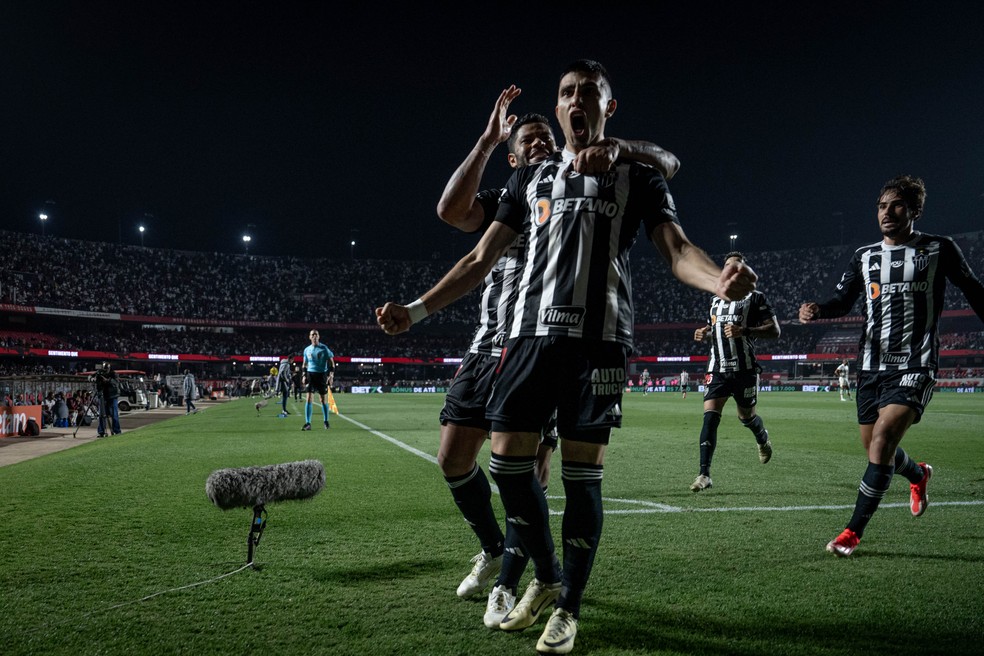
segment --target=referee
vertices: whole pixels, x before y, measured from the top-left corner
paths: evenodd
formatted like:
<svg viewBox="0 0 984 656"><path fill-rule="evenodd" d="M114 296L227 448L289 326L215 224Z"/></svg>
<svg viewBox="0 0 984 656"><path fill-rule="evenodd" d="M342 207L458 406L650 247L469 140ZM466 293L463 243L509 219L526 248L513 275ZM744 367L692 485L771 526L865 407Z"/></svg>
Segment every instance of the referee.
<svg viewBox="0 0 984 656"><path fill-rule="evenodd" d="M302 386L306 387L305 422L301 430L307 431L311 430L312 406L312 398L314 391L319 394L322 408L325 430L329 429L329 407L325 397L329 387L333 382L335 365L333 352L325 345L320 342L320 336L318 330L312 329L309 334L311 344L305 348L303 354L303 363Z"/></svg>

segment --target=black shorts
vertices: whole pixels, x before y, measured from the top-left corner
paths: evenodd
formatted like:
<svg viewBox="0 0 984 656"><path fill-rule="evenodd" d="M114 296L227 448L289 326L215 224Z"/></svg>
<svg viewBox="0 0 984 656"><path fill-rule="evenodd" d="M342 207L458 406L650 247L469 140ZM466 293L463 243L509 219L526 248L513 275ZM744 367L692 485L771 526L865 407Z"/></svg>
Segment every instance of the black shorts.
<svg viewBox="0 0 984 656"><path fill-rule="evenodd" d="M308 383L305 391L309 393L316 392L321 395L325 395L328 389L327 374L323 372L314 372L308 371L306 374Z"/></svg>
<svg viewBox="0 0 984 656"><path fill-rule="evenodd" d="M621 426L621 401L626 382L626 366L629 347L618 343L553 336L522 337L511 340L504 346L487 412L494 431L540 433L556 407L559 434L566 439L607 445L611 429Z"/></svg>
<svg viewBox="0 0 984 656"><path fill-rule="evenodd" d="M757 403L758 375L756 371L741 371L739 372L727 372L723 373L713 372L707 374L704 400L709 400L729 397L734 399L738 406L745 408L753 408Z"/></svg>
<svg viewBox="0 0 984 656"><path fill-rule="evenodd" d="M913 423L918 423L926 407L930 402L936 381L934 371L927 369L910 369L906 370L872 371L859 371L856 394L859 424L872 424L877 421L879 409L894 404L907 406L916 410L916 417Z"/></svg>
<svg viewBox="0 0 984 656"><path fill-rule="evenodd" d="M499 358L489 355L468 353L457 370L446 395L445 403L440 414L441 425L449 424L477 428L489 431L492 423L486 418L486 407L492 388L492 383Z"/></svg>
<svg viewBox="0 0 984 656"><path fill-rule="evenodd" d="M543 427L541 433L541 444L549 447L554 451L558 448L559 434L557 423L557 415L556 408Z"/></svg>

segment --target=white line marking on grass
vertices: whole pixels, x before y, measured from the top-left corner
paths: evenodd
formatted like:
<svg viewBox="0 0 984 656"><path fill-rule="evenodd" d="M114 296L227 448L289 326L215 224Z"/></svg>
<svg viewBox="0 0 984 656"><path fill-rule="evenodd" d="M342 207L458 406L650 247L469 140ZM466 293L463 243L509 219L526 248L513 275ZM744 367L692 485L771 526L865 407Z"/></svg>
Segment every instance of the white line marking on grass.
<svg viewBox="0 0 984 656"><path fill-rule="evenodd" d="M396 439L344 415L338 414L337 416L348 421L372 434L393 444L434 464L438 463L437 458L412 446L406 444Z"/></svg>
<svg viewBox="0 0 984 656"><path fill-rule="evenodd" d="M605 515L619 515L694 512L777 512L823 510L844 510L853 509L855 505L824 505L769 507L761 506L749 507L689 508L642 500L602 497L605 503L622 503L642 507L629 509L605 509ZM434 464L438 462L436 457L420 450L344 415L338 414L339 418L344 419L368 432ZM984 501L951 501L930 503L931 507L944 506L969 506L984 505ZM893 508L908 507L909 503L882 503L878 508ZM562 515L563 511L551 510L550 515ZM548 496L548 499L563 500L563 496ZM494 493L499 494L498 487L492 483L491 487Z"/></svg>
<svg viewBox="0 0 984 656"><path fill-rule="evenodd" d="M823 505L801 506L767 507L762 506L744 507L696 508L686 508L667 506L657 508L662 504L651 504L655 507L632 509L605 509L605 515L651 514L655 513L688 512L774 512L824 510L848 510L853 509L855 505ZM950 506L971 506L984 505L984 501L949 501L947 502L932 502L929 507ZM878 508L909 508L909 503L881 503ZM629 503L645 503L621 499L617 500L605 498L604 501L619 501Z"/></svg>

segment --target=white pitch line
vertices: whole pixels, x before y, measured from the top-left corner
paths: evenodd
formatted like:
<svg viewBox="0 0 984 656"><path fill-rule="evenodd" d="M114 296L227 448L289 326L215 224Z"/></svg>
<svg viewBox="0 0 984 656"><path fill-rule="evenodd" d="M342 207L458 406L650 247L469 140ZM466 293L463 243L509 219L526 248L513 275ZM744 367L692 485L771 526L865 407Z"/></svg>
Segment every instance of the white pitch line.
<svg viewBox="0 0 984 656"><path fill-rule="evenodd" d="M766 507L762 506L744 507L699 508L686 508L642 500L602 497L605 503L620 503L643 506L635 509L615 509L605 508L605 515L706 512L778 512L824 510L846 510L853 509L854 505L825 505ZM338 417L344 419L368 432L436 465L437 458L344 415L339 413ZM957 501L933 502L930 506L973 506L984 505L984 500L978 501ZM909 503L882 503L878 508L895 508L908 507ZM562 515L563 511L550 510L550 515ZM498 486L491 484L494 493L499 494ZM548 496L548 499L565 499L561 496Z"/></svg>
<svg viewBox="0 0 984 656"><path fill-rule="evenodd" d="M686 512L769 512L807 511L816 510L852 510L855 505L814 505L807 506L761 507L763 506L743 507L697 508L684 508L667 506L664 508L614 509L605 509L605 515L651 514L656 513ZM941 506L973 506L984 505L984 501L946 501L942 502L933 502L929 505L934 508ZM878 508L909 508L909 503L881 503ZM627 500L618 500L630 503L634 502Z"/></svg>
<svg viewBox="0 0 984 656"><path fill-rule="evenodd" d="M337 416L348 421L372 434L430 462L436 465L438 462L437 458L429 454L404 443L396 439L344 415L338 414Z"/></svg>

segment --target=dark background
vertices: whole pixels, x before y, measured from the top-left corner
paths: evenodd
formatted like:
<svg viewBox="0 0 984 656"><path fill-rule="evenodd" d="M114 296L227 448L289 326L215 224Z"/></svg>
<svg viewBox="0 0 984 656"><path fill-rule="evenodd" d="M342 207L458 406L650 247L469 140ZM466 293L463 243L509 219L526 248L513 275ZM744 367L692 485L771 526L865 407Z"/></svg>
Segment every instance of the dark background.
<svg viewBox="0 0 984 656"><path fill-rule="evenodd" d="M9 2L0 7L0 228L40 233L39 212L48 213L48 235L139 244L138 223L146 224L146 246L242 253L244 231L252 235L250 254L375 258L461 257L474 241L439 223L434 208L447 179L478 138L499 91L513 82L525 90L512 109L552 114L559 73L574 58L591 57L608 66L619 105L606 134L655 141L680 157L682 170L670 184L686 232L711 254L727 251L731 232L744 251L877 241L874 206L882 182L903 171L925 178L929 193L923 231L951 234L980 228L984 217L984 63L980 43L984 12L977 3L758 3L534 3L332 3L203 1L199 3ZM509 172L501 146L485 178L487 186L501 186Z"/></svg>

